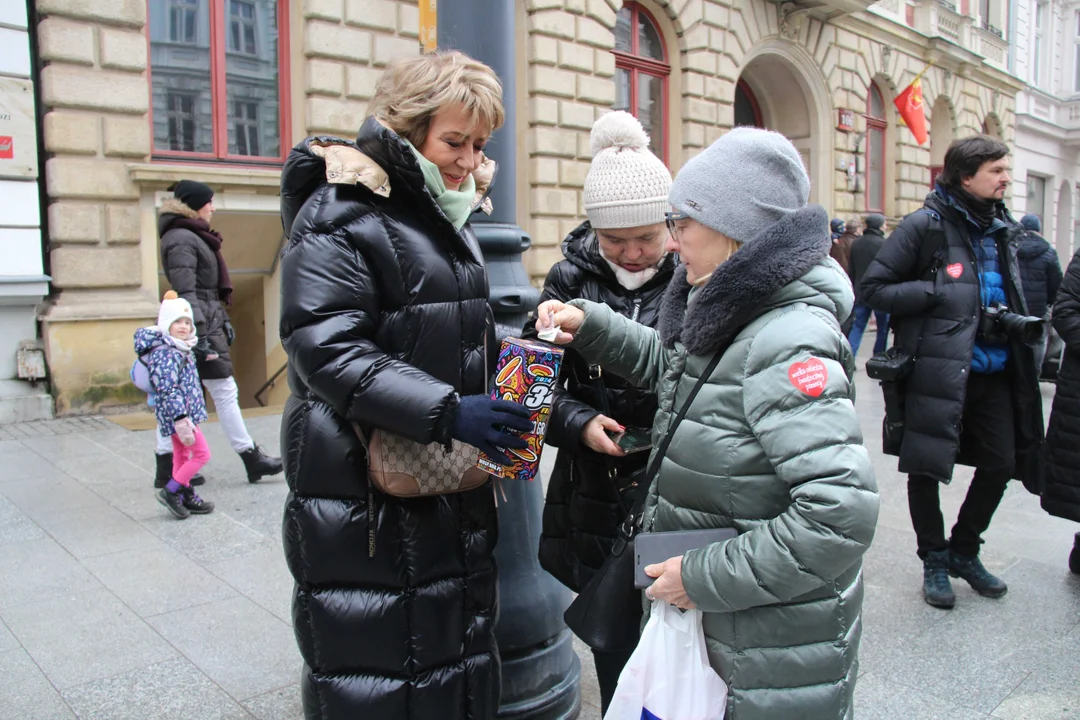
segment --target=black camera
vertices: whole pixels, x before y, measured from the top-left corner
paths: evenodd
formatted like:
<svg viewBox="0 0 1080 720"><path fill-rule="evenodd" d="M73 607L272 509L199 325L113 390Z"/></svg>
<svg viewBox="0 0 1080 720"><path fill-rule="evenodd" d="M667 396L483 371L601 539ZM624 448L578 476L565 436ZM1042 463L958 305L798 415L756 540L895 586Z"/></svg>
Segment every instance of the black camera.
<svg viewBox="0 0 1080 720"><path fill-rule="evenodd" d="M1030 346L1036 346L1042 341L1044 330L1044 319L1032 316L1026 316L1010 312L1006 306L999 304L983 308L979 326L979 334L985 341L997 344L1004 344L1011 340L1016 340Z"/></svg>

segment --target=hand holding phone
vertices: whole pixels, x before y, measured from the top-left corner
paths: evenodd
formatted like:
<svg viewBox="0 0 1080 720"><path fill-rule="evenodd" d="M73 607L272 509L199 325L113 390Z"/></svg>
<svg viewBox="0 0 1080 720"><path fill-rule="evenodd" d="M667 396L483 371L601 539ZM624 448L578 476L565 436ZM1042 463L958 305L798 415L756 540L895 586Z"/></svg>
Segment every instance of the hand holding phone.
<svg viewBox="0 0 1080 720"><path fill-rule="evenodd" d="M651 435L652 433L650 428L628 427L621 432L615 433L611 435L611 439L619 449L628 454L649 450L652 448Z"/></svg>

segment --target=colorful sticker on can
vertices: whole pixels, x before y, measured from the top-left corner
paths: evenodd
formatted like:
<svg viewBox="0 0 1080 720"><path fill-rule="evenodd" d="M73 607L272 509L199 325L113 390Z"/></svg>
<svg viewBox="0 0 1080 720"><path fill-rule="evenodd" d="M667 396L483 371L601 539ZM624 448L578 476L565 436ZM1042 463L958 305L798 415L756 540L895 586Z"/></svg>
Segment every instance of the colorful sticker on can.
<svg viewBox="0 0 1080 720"><path fill-rule="evenodd" d="M527 448L507 450L507 454L513 462L510 466L500 466L483 453L479 455L477 466L495 477L524 480L533 480L538 469L551 411L553 394L564 352L561 348L539 342L509 337L503 342L496 368L495 385L491 398L523 403L531 412L532 430L521 435L529 444Z"/></svg>

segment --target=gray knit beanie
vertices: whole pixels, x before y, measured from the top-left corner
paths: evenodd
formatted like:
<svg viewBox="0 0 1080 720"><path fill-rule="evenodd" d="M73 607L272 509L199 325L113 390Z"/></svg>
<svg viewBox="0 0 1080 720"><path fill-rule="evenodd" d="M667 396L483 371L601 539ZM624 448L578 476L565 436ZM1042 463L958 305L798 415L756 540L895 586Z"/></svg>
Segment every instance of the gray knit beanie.
<svg viewBox="0 0 1080 720"><path fill-rule="evenodd" d="M748 242L770 225L808 204L810 181L799 153L789 140L779 133L748 127L737 127L724 135L684 165L675 178L670 195L670 204L681 212L740 243Z"/></svg>
<svg viewBox="0 0 1080 720"><path fill-rule="evenodd" d="M648 149L649 139L640 122L626 111L616 111L604 115L594 123L590 137L593 159L586 177L583 192L584 210L593 228L602 229L614 229L647 226L664 222L672 180L670 170Z"/></svg>

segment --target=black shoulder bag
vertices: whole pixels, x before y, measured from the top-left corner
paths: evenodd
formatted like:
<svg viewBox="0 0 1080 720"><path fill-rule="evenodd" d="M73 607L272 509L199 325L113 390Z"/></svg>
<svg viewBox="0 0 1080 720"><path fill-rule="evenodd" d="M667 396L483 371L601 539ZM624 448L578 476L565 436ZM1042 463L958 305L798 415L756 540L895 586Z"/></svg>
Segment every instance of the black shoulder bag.
<svg viewBox="0 0 1080 720"><path fill-rule="evenodd" d="M712 374L723 353L722 348L712 358L695 385L685 403L679 410L658 447L646 472L644 480L636 489L635 499L629 513L621 526L610 555L566 610L563 617L567 627L589 647L600 652L627 652L637 646L639 632L633 621L642 615L641 591L634 587L634 557L631 549L633 538L640 532L644 508L649 490L659 471L662 461L678 427L699 392Z"/></svg>

